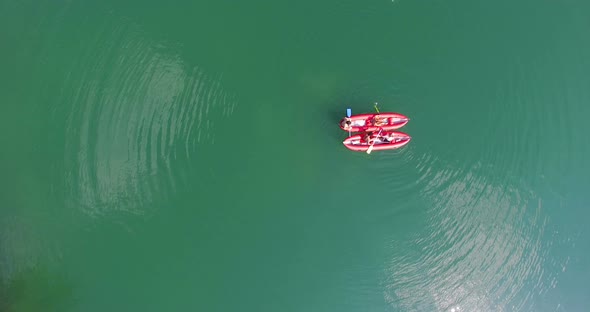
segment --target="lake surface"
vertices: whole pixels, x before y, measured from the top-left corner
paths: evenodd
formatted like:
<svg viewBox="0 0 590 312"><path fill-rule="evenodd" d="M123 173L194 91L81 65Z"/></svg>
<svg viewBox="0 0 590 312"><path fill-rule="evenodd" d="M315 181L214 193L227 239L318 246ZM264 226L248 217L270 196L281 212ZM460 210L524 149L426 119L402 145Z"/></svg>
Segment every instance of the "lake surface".
<svg viewBox="0 0 590 312"><path fill-rule="evenodd" d="M590 303L590 164L588 117L590 113L590 1L419 1L415 0L321 1L32 1L0 0L0 311L586 311ZM359 153L348 151L341 143L349 135L337 126L349 106L354 114L372 112L377 101L381 112L400 112L412 120L401 130L411 135L413 140L400 150Z"/></svg>

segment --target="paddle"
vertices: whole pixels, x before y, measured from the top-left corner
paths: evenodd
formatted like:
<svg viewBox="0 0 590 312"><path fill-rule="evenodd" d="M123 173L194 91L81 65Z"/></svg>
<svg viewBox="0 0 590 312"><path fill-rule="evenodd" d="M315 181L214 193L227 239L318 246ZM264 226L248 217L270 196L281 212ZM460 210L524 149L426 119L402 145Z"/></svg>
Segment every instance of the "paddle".
<svg viewBox="0 0 590 312"><path fill-rule="evenodd" d="M370 145L368 151L367 149L367 154L370 154L373 148L374 144L375 141L373 139L373 141ZM382 131L382 128L381 127L378 133L377 136L378 137Z"/></svg>
<svg viewBox="0 0 590 312"><path fill-rule="evenodd" d="M378 114L380 114L378 107L377 108L378 103L376 101L374 107Z"/></svg>
<svg viewBox="0 0 590 312"><path fill-rule="evenodd" d="M347 108L347 117L350 118L351 116L351 108ZM351 135L351 130L349 127L349 138Z"/></svg>

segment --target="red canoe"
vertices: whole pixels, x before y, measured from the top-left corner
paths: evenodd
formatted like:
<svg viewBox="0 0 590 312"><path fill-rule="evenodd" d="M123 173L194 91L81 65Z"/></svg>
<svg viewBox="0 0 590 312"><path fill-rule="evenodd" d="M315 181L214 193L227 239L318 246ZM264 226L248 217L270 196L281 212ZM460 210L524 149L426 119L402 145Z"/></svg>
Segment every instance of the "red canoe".
<svg viewBox="0 0 590 312"><path fill-rule="evenodd" d="M411 138L408 134L401 132L390 132L382 131L380 135L377 137L376 133L370 133L370 140L374 141L373 151L396 149L404 146L410 142ZM354 135L344 140L343 143L348 149L355 151L367 151L369 147L369 142L367 142L366 137L368 134L362 134Z"/></svg>
<svg viewBox="0 0 590 312"><path fill-rule="evenodd" d="M348 118L343 118L339 124L341 129L345 131L355 132L378 131L380 127L385 131L401 128L409 122L409 118L399 113L381 113L379 114L366 114L354 115L350 117L350 127L347 128L346 121L347 123Z"/></svg>

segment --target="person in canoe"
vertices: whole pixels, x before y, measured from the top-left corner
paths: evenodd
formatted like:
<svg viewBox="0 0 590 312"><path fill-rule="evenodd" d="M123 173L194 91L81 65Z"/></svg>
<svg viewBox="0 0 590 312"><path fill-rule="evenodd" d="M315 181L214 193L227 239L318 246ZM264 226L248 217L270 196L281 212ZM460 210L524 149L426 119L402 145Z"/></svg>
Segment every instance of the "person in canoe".
<svg viewBox="0 0 590 312"><path fill-rule="evenodd" d="M372 120L373 126L377 126L378 127L383 126L388 124L387 118L385 117L381 117L377 115L375 116L374 116Z"/></svg>
<svg viewBox="0 0 590 312"><path fill-rule="evenodd" d="M351 130L349 129L353 126L351 126L351 119L347 117L345 117L345 119L342 125L343 125L343 129L346 130Z"/></svg>
<svg viewBox="0 0 590 312"><path fill-rule="evenodd" d="M371 144L371 143L374 139L373 137L372 139L373 133L374 132L366 132L364 136L364 141L368 143L366 144Z"/></svg>
<svg viewBox="0 0 590 312"><path fill-rule="evenodd" d="M374 144L377 139L382 138L379 131L376 135L374 132L367 132L364 137L365 143L366 141L368 145L370 145Z"/></svg>
<svg viewBox="0 0 590 312"><path fill-rule="evenodd" d="M395 134L393 133L389 133L387 134L382 136L383 139L389 141L387 142L391 142L395 140L397 143L397 139L395 138Z"/></svg>

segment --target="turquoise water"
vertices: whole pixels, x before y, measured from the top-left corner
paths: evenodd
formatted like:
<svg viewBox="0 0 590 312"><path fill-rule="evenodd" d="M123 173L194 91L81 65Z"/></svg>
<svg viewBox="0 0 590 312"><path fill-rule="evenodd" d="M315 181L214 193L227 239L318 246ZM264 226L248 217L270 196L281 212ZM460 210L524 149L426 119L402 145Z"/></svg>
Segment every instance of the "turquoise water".
<svg viewBox="0 0 590 312"><path fill-rule="evenodd" d="M588 288L590 255L588 213L590 173L586 119L590 113L589 12L590 2L497 1L490 3L467 1L268 1L246 2L212 1L160 3L152 1L71 1L41 2L0 0L0 130L0 311L584 311L590 302ZM368 154L351 152L341 145L347 134L336 125L350 106L354 113L372 112L375 101L382 111L400 112L412 119L402 130L413 137L404 149Z"/></svg>

